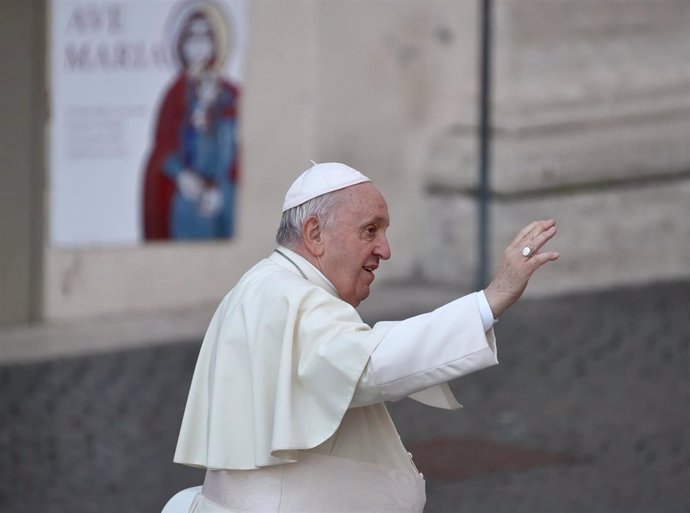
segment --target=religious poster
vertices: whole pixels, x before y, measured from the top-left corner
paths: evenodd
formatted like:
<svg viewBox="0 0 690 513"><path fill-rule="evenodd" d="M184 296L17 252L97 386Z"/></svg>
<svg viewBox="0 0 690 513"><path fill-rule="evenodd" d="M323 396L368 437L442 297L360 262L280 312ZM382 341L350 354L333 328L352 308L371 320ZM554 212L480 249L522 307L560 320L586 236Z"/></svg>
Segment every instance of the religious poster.
<svg viewBox="0 0 690 513"><path fill-rule="evenodd" d="M238 139L239 105L247 35L247 0L51 0L50 149L50 232L53 246L83 246L129 244L150 240L198 240L234 237L238 177L240 172Z"/></svg>

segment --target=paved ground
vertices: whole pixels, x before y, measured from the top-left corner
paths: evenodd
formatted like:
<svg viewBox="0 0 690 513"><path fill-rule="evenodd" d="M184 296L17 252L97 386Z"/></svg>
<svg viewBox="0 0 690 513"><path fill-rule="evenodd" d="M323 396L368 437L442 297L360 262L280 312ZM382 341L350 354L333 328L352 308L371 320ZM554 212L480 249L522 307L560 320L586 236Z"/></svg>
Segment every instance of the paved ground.
<svg viewBox="0 0 690 513"><path fill-rule="evenodd" d="M465 411L447 412L424 407L408 400L390 405L391 412L420 469L427 474L428 513L688 513L690 507L690 283L673 283L564 297L524 301L507 314L497 326L500 365L453 383ZM183 343L0 367L0 512L100 513L157 512L175 491L202 482L202 472L171 464L177 431L199 343Z"/></svg>

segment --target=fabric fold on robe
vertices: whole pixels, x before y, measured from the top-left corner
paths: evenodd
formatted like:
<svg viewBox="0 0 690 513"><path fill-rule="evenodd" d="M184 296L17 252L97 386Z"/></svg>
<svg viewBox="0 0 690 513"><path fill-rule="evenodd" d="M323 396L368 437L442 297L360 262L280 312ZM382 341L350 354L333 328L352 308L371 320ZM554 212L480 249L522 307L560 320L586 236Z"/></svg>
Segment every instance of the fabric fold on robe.
<svg viewBox="0 0 690 513"><path fill-rule="evenodd" d="M381 323L372 328L365 324L353 307L328 292L328 284L315 284L285 267L280 255L274 254L253 267L224 299L211 320L198 359L183 419L174 462L213 469L250 469L297 461L299 457L297 451L316 447L335 433L348 409L358 382L373 350L395 323Z"/></svg>

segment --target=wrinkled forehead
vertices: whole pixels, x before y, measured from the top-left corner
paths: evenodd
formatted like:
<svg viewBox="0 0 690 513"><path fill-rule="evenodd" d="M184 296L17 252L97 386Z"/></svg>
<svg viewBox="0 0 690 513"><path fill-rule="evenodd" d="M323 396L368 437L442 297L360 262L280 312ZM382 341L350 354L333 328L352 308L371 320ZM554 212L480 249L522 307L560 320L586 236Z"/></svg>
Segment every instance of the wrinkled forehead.
<svg viewBox="0 0 690 513"><path fill-rule="evenodd" d="M384 197L377 187L372 182L367 182L348 187L337 192L338 196L338 201L336 207L336 218L350 223L373 222L387 226L390 222L387 203Z"/></svg>

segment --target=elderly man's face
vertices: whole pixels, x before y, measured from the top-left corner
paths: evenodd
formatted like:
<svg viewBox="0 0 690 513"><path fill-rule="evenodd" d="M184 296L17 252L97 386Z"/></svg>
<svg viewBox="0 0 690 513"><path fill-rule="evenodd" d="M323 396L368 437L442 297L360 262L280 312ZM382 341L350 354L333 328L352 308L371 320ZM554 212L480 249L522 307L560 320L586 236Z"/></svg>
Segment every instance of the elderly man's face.
<svg viewBox="0 0 690 513"><path fill-rule="evenodd" d="M389 223L389 215L386 201L373 184L368 182L342 189L333 227L323 232L324 244L324 252L320 258L321 270L336 288L341 298L355 307L369 295L371 284L374 280L374 273L381 259L386 260L390 258L391 252L385 233Z"/></svg>

